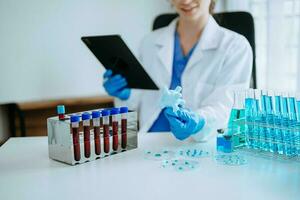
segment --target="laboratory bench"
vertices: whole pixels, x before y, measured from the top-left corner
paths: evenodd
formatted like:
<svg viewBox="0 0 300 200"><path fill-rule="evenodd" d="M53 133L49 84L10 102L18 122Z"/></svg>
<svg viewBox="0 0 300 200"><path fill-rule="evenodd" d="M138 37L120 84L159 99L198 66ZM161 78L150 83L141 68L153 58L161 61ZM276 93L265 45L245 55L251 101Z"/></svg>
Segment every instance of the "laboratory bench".
<svg viewBox="0 0 300 200"><path fill-rule="evenodd" d="M10 200L59 199L69 200L98 199L159 200L171 199L176 200L191 199L254 200L300 200L300 164L296 162L285 162L251 155L247 156L247 164L239 166L230 166L217 164L213 157L198 158L199 167L191 171L182 172L161 168L161 161L145 159L145 151L151 149L180 148L196 144L189 140L181 142L177 140L170 133L140 134L137 149L78 165L72 166L52 160L48 158L48 142L47 137L10 138L0 149L0 199ZM214 151L215 147L215 141L211 140L197 145L201 148Z"/></svg>

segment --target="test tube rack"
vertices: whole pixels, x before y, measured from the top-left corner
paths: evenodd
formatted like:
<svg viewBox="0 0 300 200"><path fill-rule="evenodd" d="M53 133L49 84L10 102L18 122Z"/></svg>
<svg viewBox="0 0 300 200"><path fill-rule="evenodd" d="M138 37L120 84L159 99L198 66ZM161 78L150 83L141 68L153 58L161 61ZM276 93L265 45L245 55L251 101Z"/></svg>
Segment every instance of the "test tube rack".
<svg viewBox="0 0 300 200"><path fill-rule="evenodd" d="M110 149L108 153L104 153L103 134L103 128L104 127L100 126L100 140L101 152L99 156L95 152L94 136L93 125L93 121L91 118L90 133L90 155L87 159L84 154L83 124L81 120L79 123L79 132L80 154L80 160L76 161L74 157L74 153L72 133L72 129L71 125L70 116L73 114L81 115L82 113L87 112L91 113L94 110L90 110L79 113L73 113L66 115L65 120L60 120L58 116L48 118L47 120L48 142L49 158L58 161L72 165L79 164L117 154L119 153L137 148L138 144L138 138L137 131L138 133L137 120L137 113L133 111L128 111L127 116L127 143L126 148L121 148L121 134L118 138L119 141L117 151L113 150L112 145L113 136L112 135L112 128L110 123L110 135L109 137ZM119 135L120 133L121 126L119 122L118 129Z"/></svg>
<svg viewBox="0 0 300 200"><path fill-rule="evenodd" d="M232 132L232 139L235 151L243 150L244 151L262 157L271 158L275 158L281 160L288 160L293 161L300 162L300 126L296 125L291 127L286 127L259 122L248 122L245 118L241 118L234 121L234 127L229 127L227 131ZM274 134L281 134L281 140L276 139ZM282 135L287 132L286 136ZM252 132L255 131L256 133Z"/></svg>

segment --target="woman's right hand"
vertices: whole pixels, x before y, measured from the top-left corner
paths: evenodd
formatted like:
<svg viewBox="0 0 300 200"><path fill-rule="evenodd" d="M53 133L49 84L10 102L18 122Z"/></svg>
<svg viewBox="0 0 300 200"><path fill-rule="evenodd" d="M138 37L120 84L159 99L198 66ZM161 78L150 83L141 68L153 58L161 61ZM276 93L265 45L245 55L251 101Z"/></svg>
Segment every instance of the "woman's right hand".
<svg viewBox="0 0 300 200"><path fill-rule="evenodd" d="M125 78L118 74L113 76L113 74L111 70L108 70L104 73L103 78L103 86L108 94L112 96L116 97L122 100L127 100L130 96L131 92L131 88L127 88L127 82Z"/></svg>

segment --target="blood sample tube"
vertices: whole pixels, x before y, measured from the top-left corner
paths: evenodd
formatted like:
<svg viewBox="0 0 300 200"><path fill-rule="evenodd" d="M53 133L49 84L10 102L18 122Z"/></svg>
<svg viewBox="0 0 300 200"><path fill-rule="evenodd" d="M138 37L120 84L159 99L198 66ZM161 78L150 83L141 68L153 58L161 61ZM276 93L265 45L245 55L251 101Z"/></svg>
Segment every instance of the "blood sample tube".
<svg viewBox="0 0 300 200"><path fill-rule="evenodd" d="M74 157L75 161L79 161L81 156L80 155L80 149L79 132L79 125L80 117L77 115L72 115L71 118L71 125L73 141Z"/></svg>
<svg viewBox="0 0 300 200"><path fill-rule="evenodd" d="M83 126L84 138L84 154L86 158L89 158L91 153L90 148L90 121L91 115L89 113L85 112L82 115Z"/></svg>
<svg viewBox="0 0 300 200"><path fill-rule="evenodd" d="M127 119L128 107L122 107L120 108L121 118L121 147L124 149L126 149L127 145Z"/></svg>
<svg viewBox="0 0 300 200"><path fill-rule="evenodd" d="M104 146L104 151L105 153L109 153L110 149L109 138L110 138L109 131L109 119L110 111L108 110L102 110L103 124L103 130Z"/></svg>
<svg viewBox="0 0 300 200"><path fill-rule="evenodd" d="M59 119L60 120L64 120L65 118L65 106L63 105L58 105L57 107L57 111Z"/></svg>
<svg viewBox="0 0 300 200"><path fill-rule="evenodd" d="M93 121L94 133L94 139L95 149L95 153L96 155L100 155L101 151L100 134L100 122L101 112L99 111L93 111L92 114Z"/></svg>
<svg viewBox="0 0 300 200"><path fill-rule="evenodd" d="M110 113L112 117L112 125L113 141L113 150L116 151L118 150L118 115L120 112L119 108L112 108L110 111Z"/></svg>

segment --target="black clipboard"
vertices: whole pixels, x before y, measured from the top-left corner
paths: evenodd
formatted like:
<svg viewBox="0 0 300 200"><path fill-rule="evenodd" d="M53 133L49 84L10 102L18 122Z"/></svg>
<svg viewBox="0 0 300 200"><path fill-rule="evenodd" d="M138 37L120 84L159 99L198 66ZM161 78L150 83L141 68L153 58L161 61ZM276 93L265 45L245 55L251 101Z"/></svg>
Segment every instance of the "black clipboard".
<svg viewBox="0 0 300 200"><path fill-rule="evenodd" d="M120 35L107 35L103 36L86 36L81 38L81 39L96 57L106 69L111 69L113 72L113 74L121 74L127 81L129 88L144 89L154 90L158 90L157 86L147 73L139 62L122 39Z"/></svg>

